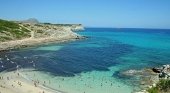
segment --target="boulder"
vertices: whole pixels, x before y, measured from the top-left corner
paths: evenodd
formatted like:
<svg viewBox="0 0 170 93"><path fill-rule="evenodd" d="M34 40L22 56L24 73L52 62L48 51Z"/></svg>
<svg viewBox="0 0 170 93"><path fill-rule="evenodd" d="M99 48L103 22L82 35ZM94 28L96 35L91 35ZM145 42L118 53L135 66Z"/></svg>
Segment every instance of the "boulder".
<svg viewBox="0 0 170 93"><path fill-rule="evenodd" d="M156 67L152 68L152 71L156 73L161 73L162 69L161 68L157 68Z"/></svg>

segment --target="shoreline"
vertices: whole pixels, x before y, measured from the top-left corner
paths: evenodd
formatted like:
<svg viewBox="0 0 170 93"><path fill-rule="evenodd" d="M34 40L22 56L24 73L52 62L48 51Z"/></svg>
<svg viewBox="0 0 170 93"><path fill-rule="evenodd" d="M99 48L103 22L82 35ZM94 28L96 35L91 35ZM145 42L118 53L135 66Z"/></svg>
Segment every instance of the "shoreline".
<svg viewBox="0 0 170 93"><path fill-rule="evenodd" d="M22 75L23 74L17 71L19 70L14 70L16 71L12 71L6 72L7 71L0 72L0 93L65 93L59 90L53 89L52 89L42 84L44 83L39 83L39 81L33 80L31 79L27 80L27 78ZM53 37L35 38L28 38L20 40L9 41L5 42L0 42L0 53L4 51L8 51L18 49L30 47L33 47L41 45L55 43L59 43L71 41L83 39L87 38L85 36L81 36L73 32L69 34L65 34L64 36L57 37Z"/></svg>
<svg viewBox="0 0 170 93"><path fill-rule="evenodd" d="M155 67L145 68L144 68L140 70L132 69L124 71L120 73L121 75L128 76L132 78L134 78L138 77L139 89L141 89L133 92L134 93L155 93L162 92L160 93L167 91L166 93L170 93L168 92L170 91L168 87L167 88L167 90L161 87L165 86L168 86L168 83L160 84L162 81L163 79L165 83L166 82L169 82L170 78L170 65L168 64L160 66ZM158 92L153 92L153 91L157 91Z"/></svg>
<svg viewBox="0 0 170 93"><path fill-rule="evenodd" d="M70 41L78 40L86 38L86 37L78 35L70 35L72 36L58 37L52 37L36 38L28 38L20 40L16 40L3 42L0 42L0 52L13 50L16 49L31 47L37 46L39 45L43 45L53 43L60 43Z"/></svg>
<svg viewBox="0 0 170 93"><path fill-rule="evenodd" d="M24 77L24 75L18 71L12 71L8 72L1 72L0 75L0 93L64 93L64 92L57 90L52 89L47 87L42 84L44 83L37 81L33 80L29 79L31 80L26 79L26 77Z"/></svg>
<svg viewBox="0 0 170 93"><path fill-rule="evenodd" d="M81 24L66 24L68 25L60 24L54 24L48 23L50 24L40 23L35 23L16 22L12 22L4 20L3 19L1 23L3 23L6 25L1 25L1 27L5 27L9 29L7 30L2 30L0 33L0 52L2 51L6 51L16 49L27 47L35 46L38 45L42 45L45 43L49 43L53 42L57 43L74 40L85 38L76 33L77 31L81 31L85 29L84 28ZM16 28L8 26L8 24L11 24L16 25ZM21 32L14 33L15 30L19 31ZM11 32L12 30L13 32L13 33ZM9 34L6 34L7 33Z"/></svg>

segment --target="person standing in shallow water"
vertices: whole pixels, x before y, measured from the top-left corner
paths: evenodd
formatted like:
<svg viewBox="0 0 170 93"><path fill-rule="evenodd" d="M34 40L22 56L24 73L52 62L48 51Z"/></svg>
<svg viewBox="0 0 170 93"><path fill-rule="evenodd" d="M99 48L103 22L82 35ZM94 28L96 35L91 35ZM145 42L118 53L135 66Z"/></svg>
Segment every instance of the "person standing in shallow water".
<svg viewBox="0 0 170 93"><path fill-rule="evenodd" d="M18 76L21 74L17 73Z"/></svg>
<svg viewBox="0 0 170 93"><path fill-rule="evenodd" d="M34 86L37 87L37 85L35 81L34 82Z"/></svg>

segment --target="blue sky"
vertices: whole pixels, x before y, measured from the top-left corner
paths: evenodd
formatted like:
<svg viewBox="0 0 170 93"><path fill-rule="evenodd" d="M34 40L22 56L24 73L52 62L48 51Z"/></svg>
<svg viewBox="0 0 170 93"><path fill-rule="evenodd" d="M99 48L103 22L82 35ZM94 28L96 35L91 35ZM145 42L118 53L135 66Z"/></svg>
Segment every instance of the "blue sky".
<svg viewBox="0 0 170 93"><path fill-rule="evenodd" d="M22 20L30 18L36 18L41 21L43 22L62 23L81 23L86 26L95 27L106 27L127 28L170 28L170 0L0 0L0 18L2 19L17 20Z"/></svg>

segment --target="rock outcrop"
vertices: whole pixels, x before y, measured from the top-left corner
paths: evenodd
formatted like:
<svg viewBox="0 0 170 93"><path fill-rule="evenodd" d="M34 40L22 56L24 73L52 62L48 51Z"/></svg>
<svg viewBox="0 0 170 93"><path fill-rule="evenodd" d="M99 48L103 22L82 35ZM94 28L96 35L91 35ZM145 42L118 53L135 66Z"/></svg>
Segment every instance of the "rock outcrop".
<svg viewBox="0 0 170 93"><path fill-rule="evenodd" d="M159 78L168 79L170 78L170 65L163 65L163 66L158 68L154 68L152 69L155 73L159 73Z"/></svg>
<svg viewBox="0 0 170 93"><path fill-rule="evenodd" d="M147 86L140 91L138 92L134 92L137 93L150 93L146 90L157 87L157 83L161 81L159 80L170 80L170 65L166 64L168 65L164 65L160 67L155 67L149 70L150 71L143 70L143 72L148 72L149 73L146 78L146 74L140 74L143 76L141 77L146 79L143 79L142 80L143 83L144 81L143 86ZM160 85L159 87L161 87ZM167 93L169 93L168 91ZM134 74L134 71L133 72Z"/></svg>

